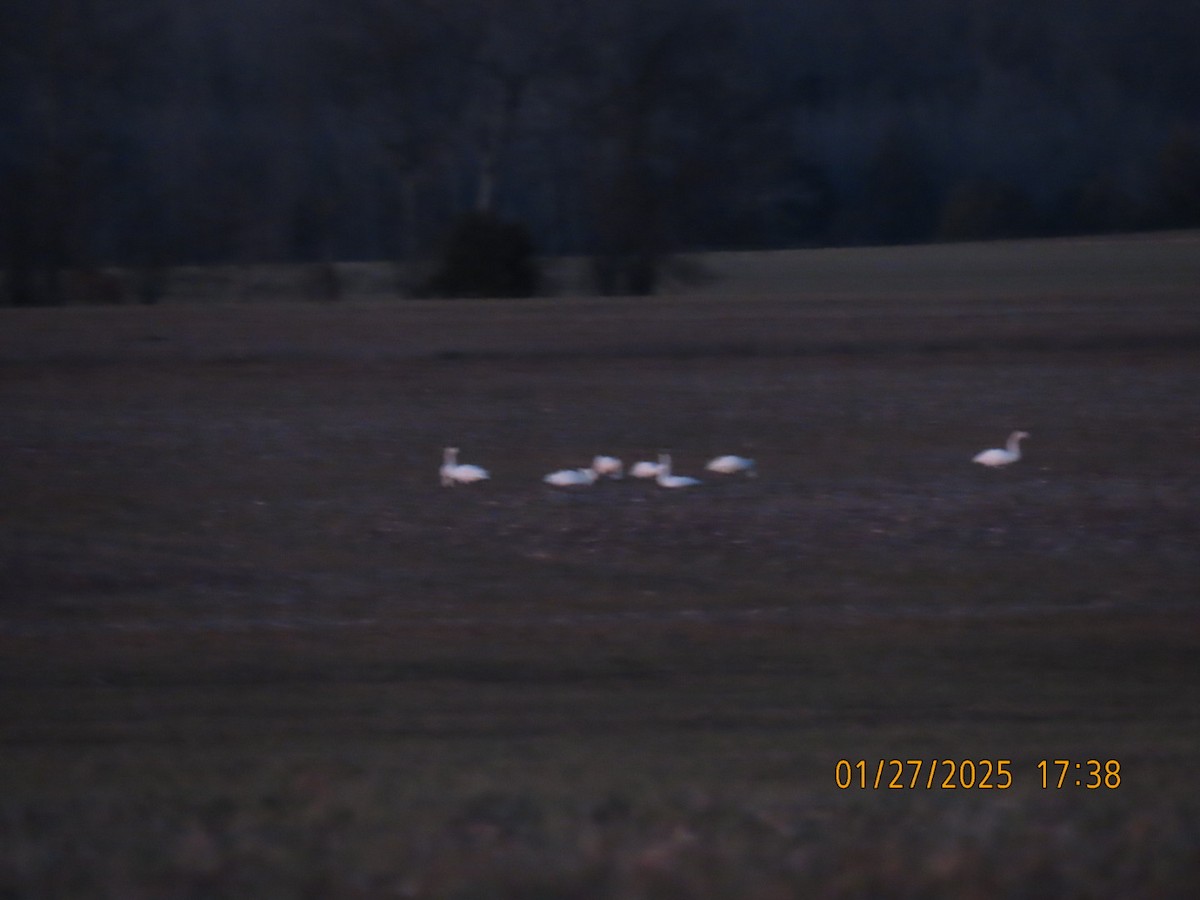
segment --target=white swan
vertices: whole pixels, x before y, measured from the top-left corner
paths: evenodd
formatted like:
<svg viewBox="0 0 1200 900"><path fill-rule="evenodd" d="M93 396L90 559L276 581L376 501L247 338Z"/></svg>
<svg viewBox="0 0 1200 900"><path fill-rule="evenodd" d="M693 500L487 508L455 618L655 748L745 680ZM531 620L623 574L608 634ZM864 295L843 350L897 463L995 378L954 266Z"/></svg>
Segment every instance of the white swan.
<svg viewBox="0 0 1200 900"><path fill-rule="evenodd" d="M639 461L632 466L629 471L632 477L644 479L656 478L661 471L661 467L660 463L645 461Z"/></svg>
<svg viewBox="0 0 1200 900"><path fill-rule="evenodd" d="M579 469L569 469L552 472L544 477L543 481L548 484L561 487L590 485L594 483L599 476L593 468L581 468Z"/></svg>
<svg viewBox="0 0 1200 900"><path fill-rule="evenodd" d="M735 474L744 471L748 477L753 477L755 473L755 460L735 455L723 455L710 460L706 465L706 470L723 474Z"/></svg>
<svg viewBox="0 0 1200 900"><path fill-rule="evenodd" d="M443 463L439 471L442 486L452 486L457 483L469 483L489 479L490 475L488 471L476 465L457 463L457 455L460 450L456 447L445 447L443 457Z"/></svg>
<svg viewBox="0 0 1200 900"><path fill-rule="evenodd" d="M657 485L666 488L679 488L697 485L701 483L699 479L690 477L673 475L671 469L671 458L669 454L663 453L659 455L659 471L656 477Z"/></svg>
<svg viewBox="0 0 1200 900"><path fill-rule="evenodd" d="M619 479L623 477L623 464L620 459L612 456L598 455L594 457L592 464L592 470L599 476L604 476L615 479Z"/></svg>
<svg viewBox="0 0 1200 900"><path fill-rule="evenodd" d="M1017 461L1021 458L1019 442L1023 439L1030 437L1029 433L1022 431L1015 431L1010 434L1005 449L996 448L983 451L973 457L973 462L992 467L1002 467Z"/></svg>

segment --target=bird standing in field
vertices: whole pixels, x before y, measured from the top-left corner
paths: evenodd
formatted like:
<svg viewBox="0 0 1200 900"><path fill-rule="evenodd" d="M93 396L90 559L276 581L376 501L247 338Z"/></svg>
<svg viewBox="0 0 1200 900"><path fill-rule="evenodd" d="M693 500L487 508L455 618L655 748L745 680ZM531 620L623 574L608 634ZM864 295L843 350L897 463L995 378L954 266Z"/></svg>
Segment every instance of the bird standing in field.
<svg viewBox="0 0 1200 900"><path fill-rule="evenodd" d="M445 447L443 457L443 463L439 471L442 486L452 486L460 483L465 484L489 479L490 475L488 471L479 466L470 464L458 464L457 459L459 449L455 447Z"/></svg>
<svg viewBox="0 0 1200 900"><path fill-rule="evenodd" d="M1020 441L1031 436L1025 431L1015 431L1010 434L1005 448L995 448L982 451L973 458L973 462L990 467L1003 467L1017 461L1021 458Z"/></svg>
<svg viewBox="0 0 1200 900"><path fill-rule="evenodd" d="M656 478L661 470L661 466L659 463L647 461L638 461L630 469L630 475L635 478L644 479L649 479Z"/></svg>
<svg viewBox="0 0 1200 900"><path fill-rule="evenodd" d="M743 472L749 477L756 475L755 460L735 455L723 455L710 460L706 465L706 470L723 474L734 474Z"/></svg>
<svg viewBox="0 0 1200 900"><path fill-rule="evenodd" d="M659 457L659 471L656 477L657 484L662 487L674 489L697 485L701 483L699 479L685 476L679 476L672 474L671 466L672 466L670 454L662 453Z"/></svg>
<svg viewBox="0 0 1200 900"><path fill-rule="evenodd" d="M623 464L620 459L612 456L598 455L593 458L592 469L597 475L615 479L619 479L623 477Z"/></svg>
<svg viewBox="0 0 1200 900"><path fill-rule="evenodd" d="M553 486L562 487L592 485L597 479L599 474L592 468L581 468L579 469L569 469L556 471L544 476L543 481Z"/></svg>

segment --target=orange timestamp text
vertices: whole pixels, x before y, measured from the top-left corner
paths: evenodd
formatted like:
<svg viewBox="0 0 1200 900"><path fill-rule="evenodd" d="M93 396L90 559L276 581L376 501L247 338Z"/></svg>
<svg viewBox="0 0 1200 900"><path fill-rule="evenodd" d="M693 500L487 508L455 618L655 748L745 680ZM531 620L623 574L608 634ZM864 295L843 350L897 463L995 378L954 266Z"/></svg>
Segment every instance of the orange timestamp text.
<svg viewBox="0 0 1200 900"><path fill-rule="evenodd" d="M881 759L860 760L839 759L835 765L835 784L839 789L890 790L922 789L929 790L1006 790L1013 786L1013 761L1009 759ZM1121 783L1121 766L1118 760L1044 760L1037 761L1036 768L1040 773L1040 786L1044 789L1083 788L1091 790L1118 788Z"/></svg>
<svg viewBox="0 0 1200 900"><path fill-rule="evenodd" d="M994 789L1003 790L1012 787L1011 760L1005 759L960 760L950 759L880 759L874 761L839 759L835 766L835 782L838 788L883 789L897 790L910 789Z"/></svg>

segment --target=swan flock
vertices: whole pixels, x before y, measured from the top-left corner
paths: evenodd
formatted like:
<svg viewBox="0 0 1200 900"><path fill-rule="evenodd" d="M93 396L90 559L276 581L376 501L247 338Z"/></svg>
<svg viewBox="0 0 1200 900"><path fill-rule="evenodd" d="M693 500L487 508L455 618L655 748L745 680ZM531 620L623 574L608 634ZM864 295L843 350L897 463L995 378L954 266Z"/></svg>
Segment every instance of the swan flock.
<svg viewBox="0 0 1200 900"><path fill-rule="evenodd" d="M588 467L557 470L544 476L543 482L549 486L566 488L591 486L601 479L623 479L626 470L621 459L607 455L596 455ZM634 463L627 471L634 479L653 480L659 487L677 489L700 485L703 481L694 477L673 474L671 454L662 452L655 463L645 460ZM445 447L439 474L442 486L451 486L488 480L491 473L478 465L458 463L458 447ZM1005 467L1021 459L1020 441L1031 436L1028 432L1017 430L1009 435L1005 447L985 450L973 456L972 462L991 468ZM715 457L706 463L705 470L720 476L742 475L753 478L757 473L755 460L731 454Z"/></svg>

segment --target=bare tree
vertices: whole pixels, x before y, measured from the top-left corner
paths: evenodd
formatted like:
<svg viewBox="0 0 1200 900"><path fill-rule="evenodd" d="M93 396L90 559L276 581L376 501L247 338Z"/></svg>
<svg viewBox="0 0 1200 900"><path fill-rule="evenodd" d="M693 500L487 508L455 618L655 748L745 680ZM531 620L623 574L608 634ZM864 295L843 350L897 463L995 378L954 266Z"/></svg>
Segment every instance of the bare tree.
<svg viewBox="0 0 1200 900"><path fill-rule="evenodd" d="M584 173L591 197L596 246L595 264L598 286L606 293L653 293L663 259L673 246L694 194L721 190L710 163L721 155L719 148L738 118L730 115L729 92L732 86L729 55L732 23L726 6L718 2L684 4L663 0L640 3L622 2L589 4L593 20L580 34L588 39L587 65L577 118L583 140L589 147L590 169Z"/></svg>

